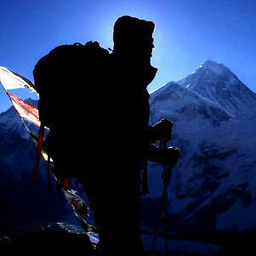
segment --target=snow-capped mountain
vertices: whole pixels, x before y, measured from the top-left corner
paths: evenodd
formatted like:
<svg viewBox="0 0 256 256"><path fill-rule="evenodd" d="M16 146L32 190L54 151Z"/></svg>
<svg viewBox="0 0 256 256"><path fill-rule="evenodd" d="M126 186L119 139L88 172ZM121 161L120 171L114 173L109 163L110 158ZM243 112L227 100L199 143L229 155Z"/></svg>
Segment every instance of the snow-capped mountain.
<svg viewBox="0 0 256 256"><path fill-rule="evenodd" d="M226 67L213 61L207 61L192 74L180 81L168 83L150 95L151 117L151 125L163 118L170 118L174 123L173 140L168 144L177 146L181 149L182 155L178 165L174 170L171 182L169 186L169 209L171 228L189 227L193 231L203 230L207 232L211 231L243 231L256 227L256 167L256 146L256 135L255 131L256 117L256 95L251 91ZM10 109L0 115L0 233L12 227L26 223L52 219L63 215L63 209L67 209L67 204L59 191L48 192L43 167L40 172L44 177L40 178L41 183L37 185L32 184L32 176L35 153L35 147L21 121L14 109ZM150 195L143 200L142 217L142 222L152 226L156 218L151 212L157 212L158 203L162 193L162 167L155 163L150 163L148 176Z"/></svg>
<svg viewBox="0 0 256 256"><path fill-rule="evenodd" d="M169 208L170 218L175 220L175 225L195 225L197 230L201 228L210 231L241 231L256 228L256 182L255 178L256 172L256 135L255 131L256 117L256 94L248 88L226 67L213 61L207 61L192 74L178 82L171 82L151 94L150 100L151 110L151 120L152 124L163 118L168 118L174 121L174 131L173 140L169 144L180 147L182 154L180 161L173 173L173 177L169 189ZM149 186L151 190L150 198L161 196L162 183L161 176L161 167L151 162L149 170Z"/></svg>

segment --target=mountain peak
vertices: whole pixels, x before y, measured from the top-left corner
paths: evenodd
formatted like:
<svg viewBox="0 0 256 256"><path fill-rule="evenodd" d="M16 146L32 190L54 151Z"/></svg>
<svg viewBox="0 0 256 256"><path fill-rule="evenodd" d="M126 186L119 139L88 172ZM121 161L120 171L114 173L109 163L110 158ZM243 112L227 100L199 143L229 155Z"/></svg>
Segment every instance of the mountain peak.
<svg viewBox="0 0 256 256"><path fill-rule="evenodd" d="M212 60L206 60L200 67L196 69L194 73L190 75L178 82L178 84L187 89L191 90L204 97L224 107L231 116L234 116L245 112L250 113L254 111L256 102L256 96L247 86L242 83L236 75L225 66L216 62Z"/></svg>
<svg viewBox="0 0 256 256"><path fill-rule="evenodd" d="M212 60L208 60L204 62L200 67L196 69L196 72L210 72L211 75L223 76L223 75L227 76L228 75L233 77L235 76L227 67L222 64Z"/></svg>
<svg viewBox="0 0 256 256"><path fill-rule="evenodd" d="M217 67L215 66L219 67L218 66L226 67L224 65L217 62L213 60L209 60L211 59L207 60L202 64L202 66L209 67Z"/></svg>
<svg viewBox="0 0 256 256"><path fill-rule="evenodd" d="M212 60L209 60L205 61L202 65L202 67L207 68L211 68L209 69L213 68L216 68L225 67L224 65L216 62L217 61Z"/></svg>
<svg viewBox="0 0 256 256"><path fill-rule="evenodd" d="M182 86L196 91L200 94L204 92L207 86L212 90L236 90L242 83L234 73L232 72L225 66L212 60L207 60L200 66L195 70L195 72L178 82ZM202 95L205 96L207 95Z"/></svg>

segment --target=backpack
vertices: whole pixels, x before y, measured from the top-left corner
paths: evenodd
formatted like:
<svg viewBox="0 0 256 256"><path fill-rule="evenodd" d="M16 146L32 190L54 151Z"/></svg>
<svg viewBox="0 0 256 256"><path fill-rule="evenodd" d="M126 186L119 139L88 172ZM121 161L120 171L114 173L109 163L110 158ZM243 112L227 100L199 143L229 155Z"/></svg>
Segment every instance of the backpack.
<svg viewBox="0 0 256 256"><path fill-rule="evenodd" d="M54 123L56 118L61 112L56 105L56 99L69 96L69 92L63 90L79 85L77 83L81 84L81 77L84 76L86 81L85 84L90 84L97 75L103 70L106 58L109 54L108 50L101 48L98 42L88 42L84 45L77 43L70 45L62 45L55 48L48 54L38 61L33 72L36 89L40 96L38 104L40 120L44 123L44 125L50 128ZM83 88L79 88L79 90L83 90Z"/></svg>
<svg viewBox="0 0 256 256"><path fill-rule="evenodd" d="M66 138L66 125L72 122L71 118L76 121L79 120L84 113L81 109L85 110L84 101L78 100L79 95L86 95L87 90L92 90L92 86L95 82L100 83L104 78L108 72L106 68L110 56L109 51L101 47L98 42L88 42L84 45L77 43L70 45L62 45L55 48L38 61L33 72L35 83L35 87L40 97L38 102L39 116L41 123L38 139L38 146L34 170L34 180L38 181L38 171L43 140L44 127L48 127L50 130L45 141L46 150L48 155L48 159L52 158L54 161L54 172L58 179L67 178L75 178L81 175L81 168L71 166L73 160L66 161L66 166L59 161L66 158L66 153L63 148L64 140L67 140L67 144L71 149L73 146L71 136L76 136L76 131L71 129L70 136ZM71 159L77 156L70 150Z"/></svg>

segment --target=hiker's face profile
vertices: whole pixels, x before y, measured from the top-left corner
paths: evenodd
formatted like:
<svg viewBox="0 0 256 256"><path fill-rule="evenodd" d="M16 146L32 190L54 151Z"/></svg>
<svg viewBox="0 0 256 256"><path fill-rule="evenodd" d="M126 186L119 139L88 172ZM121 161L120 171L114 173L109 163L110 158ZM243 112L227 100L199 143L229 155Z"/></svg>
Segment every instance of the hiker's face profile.
<svg viewBox="0 0 256 256"><path fill-rule="evenodd" d="M143 56L151 57L152 56L153 48L155 47L153 43L154 40L152 36L145 36L142 41L139 47L140 47L140 51Z"/></svg>
<svg viewBox="0 0 256 256"><path fill-rule="evenodd" d="M145 39L146 41L145 45L146 43L146 48L147 48L151 58L153 50L154 46L155 47L153 43L154 41L153 37L149 37Z"/></svg>

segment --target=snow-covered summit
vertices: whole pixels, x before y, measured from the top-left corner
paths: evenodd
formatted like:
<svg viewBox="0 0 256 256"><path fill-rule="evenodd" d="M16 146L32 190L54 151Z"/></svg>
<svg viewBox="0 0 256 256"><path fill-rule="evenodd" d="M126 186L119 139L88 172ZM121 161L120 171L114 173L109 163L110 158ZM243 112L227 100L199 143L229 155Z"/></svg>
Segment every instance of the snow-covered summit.
<svg viewBox="0 0 256 256"><path fill-rule="evenodd" d="M178 82L179 83L183 85L187 80L187 79L192 77L195 85L196 79L212 82L213 80L213 75L215 79L216 78L218 77L220 79L229 80L229 85L238 83L242 83L241 82L235 74L229 69L224 65L220 63L218 63L212 60L207 60L195 70L195 72Z"/></svg>
<svg viewBox="0 0 256 256"><path fill-rule="evenodd" d="M200 67L196 69L198 71L203 70L207 70L219 75L223 75L228 73L232 73L232 75L234 75L227 67L220 63L218 63L212 60L208 60L204 62Z"/></svg>
<svg viewBox="0 0 256 256"><path fill-rule="evenodd" d="M255 112L256 94L240 81L238 77L225 66L214 61L209 60L196 69L194 73L190 75L178 82L178 84L187 89L191 90L204 97L220 105L227 111L230 116L234 116L252 114Z"/></svg>

